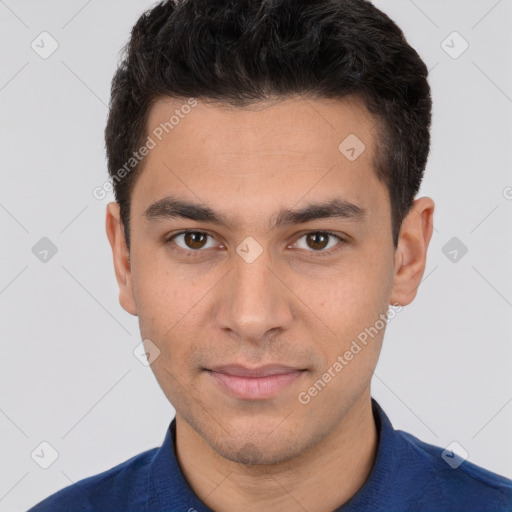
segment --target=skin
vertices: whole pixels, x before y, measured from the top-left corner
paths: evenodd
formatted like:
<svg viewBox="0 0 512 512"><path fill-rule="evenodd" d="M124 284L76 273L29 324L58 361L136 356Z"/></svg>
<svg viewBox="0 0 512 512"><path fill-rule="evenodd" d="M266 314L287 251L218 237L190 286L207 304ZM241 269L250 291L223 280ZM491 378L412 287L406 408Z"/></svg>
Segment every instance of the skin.
<svg viewBox="0 0 512 512"><path fill-rule="evenodd" d="M199 102L146 157L144 168L133 189L131 207L131 246L128 252L116 202L107 206L106 223L123 309L139 317L142 339L150 339L161 351L150 367L163 391L176 410L178 462L192 489L208 506L219 512L246 510L330 512L351 498L366 481L376 457L377 435L371 408L370 382L380 354L384 328L307 404L299 403L298 394L307 390L348 350L357 335L374 324L390 305L411 304L424 273L428 246L432 235L434 203L430 197L419 198L403 223L396 251L392 242L390 202L386 187L376 177L371 164L375 149L375 121L359 101L297 98L245 108ZM289 386L268 400L244 400L226 394L203 368L231 362L251 367L274 363L307 370ZM269 229L268 224L282 208L296 208L338 196L367 210L364 220L329 218ZM180 218L149 219L143 214L149 205L171 194L221 211L233 224L232 229L210 223ZM154 103L148 121L148 134L184 103L168 98ZM350 134L355 134L367 147L355 161L348 160L337 147ZM251 263L246 262L235 249L248 236L255 238L263 252ZM197 229L212 236L195 242L182 236L170 241L169 236L183 229ZM304 235L328 231L345 239L344 243L333 237L319 242ZM331 255L318 255L333 248Z"/></svg>

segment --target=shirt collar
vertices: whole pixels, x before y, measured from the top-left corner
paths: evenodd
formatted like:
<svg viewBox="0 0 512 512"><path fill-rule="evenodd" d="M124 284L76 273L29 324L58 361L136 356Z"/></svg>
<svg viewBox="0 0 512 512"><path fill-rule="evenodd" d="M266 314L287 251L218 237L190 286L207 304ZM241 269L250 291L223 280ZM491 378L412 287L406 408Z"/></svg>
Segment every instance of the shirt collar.
<svg viewBox="0 0 512 512"><path fill-rule="evenodd" d="M400 465L400 443L401 439L397 431L395 431L389 419L375 399L372 398L372 410L376 426L378 441L377 451L373 467L367 479L357 493L334 512L358 512L366 510L374 510L377 502L380 510L390 510L394 507L390 498L396 485L396 472Z"/></svg>
<svg viewBox="0 0 512 512"><path fill-rule="evenodd" d="M178 510L185 512L212 512L195 494L185 478L178 463L177 459L175 443L176 437L176 419L174 418L171 422L167 430L163 444L157 451L151 464L151 468L148 483L148 503L147 510L150 511L158 510L162 512L172 512Z"/></svg>
<svg viewBox="0 0 512 512"><path fill-rule="evenodd" d="M168 427L163 444L157 451L151 463L149 478L147 484L148 502L147 511L153 510L168 511L179 510L195 512L213 512L195 494L185 478L178 464L175 447L176 431L176 422L175 417ZM396 445L399 437L389 419L375 399L371 398L372 410L376 426L378 438L378 446L374 465L367 480L355 495L347 502L338 508L336 512L354 512L371 508L378 501L383 507L386 502L386 497L393 486L393 468L397 468L399 454Z"/></svg>

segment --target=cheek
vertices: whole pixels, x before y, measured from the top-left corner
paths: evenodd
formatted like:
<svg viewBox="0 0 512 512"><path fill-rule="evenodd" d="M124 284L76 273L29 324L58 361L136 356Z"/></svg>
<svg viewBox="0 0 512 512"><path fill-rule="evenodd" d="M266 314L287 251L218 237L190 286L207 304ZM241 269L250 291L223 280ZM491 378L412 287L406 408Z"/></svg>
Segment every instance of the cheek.
<svg viewBox="0 0 512 512"><path fill-rule="evenodd" d="M339 355L350 349L352 342L357 339L363 343L368 340L368 347L373 346L378 353L379 347L377 340L382 338L386 326L381 317L387 314L392 286L392 271L388 267L386 255L370 252L366 254L362 253L352 265L348 266L333 277L332 284L326 289L327 293L317 302L321 305L319 309L325 322L335 334L331 335L335 342L328 345L328 356L332 361ZM373 360L366 349L366 356L357 358L362 363L368 357Z"/></svg>
<svg viewBox="0 0 512 512"><path fill-rule="evenodd" d="M163 302L168 296L158 299L151 296L146 303L147 307L139 316L140 332L144 339L149 339L158 347L159 353L151 365L151 369L156 379L167 398L176 408L186 408L190 407L189 401L198 396L196 389L196 378L198 371L197 354L201 354L201 350L198 346L198 332L191 323L187 314L176 314L176 305L165 308ZM150 308L153 303L154 308Z"/></svg>
<svg viewBox="0 0 512 512"><path fill-rule="evenodd" d="M323 309L327 311L335 326L343 330L352 326L364 326L370 322L373 323L379 315L387 310L392 282L382 268L378 268L377 265L366 265L362 264L357 268L353 268L335 275L326 298L322 297Z"/></svg>
<svg viewBox="0 0 512 512"><path fill-rule="evenodd" d="M185 315L199 300L200 290L197 284L179 273L159 251L152 254L148 252L136 253L132 260L132 276L134 293L138 312L141 329L146 328L152 331L157 331L160 335L164 334Z"/></svg>
<svg viewBox="0 0 512 512"><path fill-rule="evenodd" d="M166 378L164 369L169 371L177 377L179 373L185 376L188 370L186 366L191 359L192 355L198 351L198 332L202 332L202 327L198 323L198 318L207 319L205 312L201 309L205 303L204 298L205 294L212 285L202 285L200 280L195 281L174 271L168 262L159 263L157 258L148 258L145 265L142 258L134 259L133 271L133 281L134 293L137 304L139 324L141 335L144 339L149 339L156 344L160 351L160 356L152 365L153 371L162 378Z"/></svg>

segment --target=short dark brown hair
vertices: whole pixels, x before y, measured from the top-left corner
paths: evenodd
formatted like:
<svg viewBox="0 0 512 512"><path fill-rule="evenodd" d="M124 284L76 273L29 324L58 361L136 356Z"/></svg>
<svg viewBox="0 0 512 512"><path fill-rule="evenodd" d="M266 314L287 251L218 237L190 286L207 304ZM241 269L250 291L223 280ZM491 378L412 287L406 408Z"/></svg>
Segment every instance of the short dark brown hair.
<svg viewBox="0 0 512 512"><path fill-rule="evenodd" d="M320 98L342 98L353 94L360 97L378 124L377 149L374 162L375 174L387 187L391 205L393 242L396 248L402 222L412 205L421 183L429 152L432 102L427 76L428 70L416 51L408 44L401 29L386 15L366 0L176 0L161 2L143 14L135 24L112 82L110 108L105 134L108 167L129 247L130 199L134 184L143 167L143 160L119 178L119 171L147 139L147 120L152 104L162 97L219 101L242 108L253 103L300 94Z"/></svg>

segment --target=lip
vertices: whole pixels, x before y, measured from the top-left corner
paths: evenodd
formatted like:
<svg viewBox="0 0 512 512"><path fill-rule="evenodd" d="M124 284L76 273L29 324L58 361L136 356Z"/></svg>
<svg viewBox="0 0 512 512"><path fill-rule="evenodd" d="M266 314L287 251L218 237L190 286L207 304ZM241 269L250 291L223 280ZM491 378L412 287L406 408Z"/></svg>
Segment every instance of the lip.
<svg viewBox="0 0 512 512"><path fill-rule="evenodd" d="M230 395L240 399L251 400L262 400L270 398L276 395L302 376L305 370L279 365L269 365L251 369L242 366L232 365L226 365L207 370L207 372L221 389Z"/></svg>

